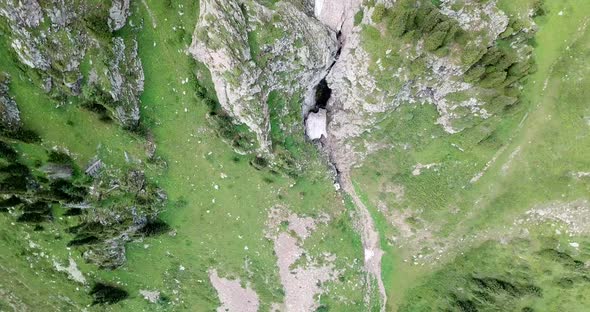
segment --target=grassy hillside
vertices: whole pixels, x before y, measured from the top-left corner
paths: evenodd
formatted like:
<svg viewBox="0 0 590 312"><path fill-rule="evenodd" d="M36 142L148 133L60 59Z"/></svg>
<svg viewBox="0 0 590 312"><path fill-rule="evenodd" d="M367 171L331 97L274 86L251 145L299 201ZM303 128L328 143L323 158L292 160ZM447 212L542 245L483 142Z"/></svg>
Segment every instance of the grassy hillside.
<svg viewBox="0 0 590 312"><path fill-rule="evenodd" d="M37 224L18 222L18 214L0 204L0 310L87 311L213 311L221 304L209 280L209 269L216 269L221 277L239 278L243 286L249 285L259 295L261 312L284 299L273 241L264 236L269 208L283 207L301 216L329 216L302 244L308 257L314 258L333 253L339 277L321 286L327 291L317 298L321 305L317 311L370 311L364 300L368 291L363 270L363 247L354 226L355 208L350 199L335 190L331 173L316 147L303 138L298 97L287 99L273 92L268 100L276 161L290 162L291 156L305 163L305 170L294 170L286 165L271 166L257 155L240 151L253 150L246 130L219 116L207 71L187 53L199 13L199 1L179 0L134 0L127 25L113 34L129 41L136 37L145 75L145 90L141 96L141 124L146 133L132 133L100 114L83 107L78 97L69 96L64 103L39 88L37 74L20 63L11 52L0 58L0 71L11 75L10 92L20 108L24 126L39 134L41 143L10 142L25 165L38 168L47 163L50 150L69 151L77 168L82 168L97 156L111 173L122 178L129 169L142 168L150 185L160 186L167 194L166 206L152 232L134 236L126 246L126 262L116 269L101 269L81 256L88 246L72 246L72 228L84 221L85 216L70 214L61 204L50 205L50 218ZM469 121L465 131L450 135L437 123L438 111L432 104L403 103L395 110L382 114L379 123L361 139L390 146L372 155L351 174L355 188L375 220L383 248L382 275L389 295L387 311L584 311L589 304L590 227L586 221L590 188L590 109L587 104L590 90L590 67L586 64L590 50L590 2L583 0L545 0L536 22L539 30L530 41L537 70L524 80L516 103L500 107L493 118ZM402 39L390 35L385 43L381 34L396 31L372 26L363 30L365 48L373 55L388 55L409 42L431 38L429 52L461 58L461 40L474 39L454 37L441 43L434 31ZM540 8L538 0L498 0L498 7L513 19ZM97 283L119 287L121 300L111 304L97 304ZM406 64L411 78L423 76L424 64L390 57L383 66ZM377 77L380 89L397 90L402 84L386 71ZM87 282L79 283L57 268L65 267L74 260ZM372 18L395 26L396 16L388 16L384 6L377 6ZM250 33L251 50L259 51L267 30ZM155 304L144 299L139 290L160 290L162 298ZM88 79L88 67L98 51L91 51L81 65L84 79ZM145 147L153 142L157 145L156 158L148 157ZM0 52L11 50L7 37L0 37ZM447 24L444 35L456 25ZM513 92L502 87L493 92Z"/></svg>
<svg viewBox="0 0 590 312"><path fill-rule="evenodd" d="M436 111L431 106L417 105L403 106L385 119L377 135L400 145L374 155L352 177L375 211L375 217L382 222L383 244L391 246L397 238L402 246L388 249L390 267L384 267L384 278L390 281L391 308L402 306L404 311L430 311L435 306L455 310L470 311L492 309L545 311L562 290L552 280L557 269L541 270L552 266L539 254L543 249L551 248L583 258L584 243L580 243L580 251L570 249L568 243L584 239L513 223L531 208L551 202L566 203L587 198L589 187L587 178L577 178L576 173L589 169L587 143L588 109L583 96L588 85L587 68L581 64L588 50L587 18L590 7L585 1L544 1L545 14L535 19L540 29L534 39L534 56L538 70L527 79L518 104L508 108L497 118L488 119L475 127L454 135L445 134L435 123ZM508 297L504 294L490 302L474 293L493 293L497 290L473 290L466 279L482 276L490 277L517 276L506 264L515 257L530 269L521 271L514 280L518 284L521 277L543 289L543 296ZM572 283L571 289L559 296L559 302L573 311L581 311L586 296L578 296L586 284ZM536 1L500 1L499 6L509 15L525 14ZM473 306L456 306L460 300L473 300ZM531 232L527 235L521 234L524 229Z"/></svg>
<svg viewBox="0 0 590 312"><path fill-rule="evenodd" d="M142 124L152 131L158 154L168 165L145 163L147 178L167 191L169 205L160 217L175 232L137 240L127 245L127 262L116 270L100 270L82 260L79 249L65 247L67 239L53 239L60 236L71 237L63 231L76 219L58 216L41 232L32 232L30 225L12 224L11 216L2 213L3 263L18 263L18 266L2 266L3 280L24 281L20 283L2 283L2 289L11 293L27 305L55 310L76 310L89 304L89 310L129 311L170 309L176 311L210 311L219 305L217 295L209 283L208 270L214 268L223 276L238 278L251 285L260 297L262 309L268 309L272 302L281 302L284 295L278 276L272 242L263 236L269 208L280 205L302 215L316 216L327 214L331 219L330 223L320 226L306 242L306 253L313 255L329 252L337 256L336 265L343 277L325 286L328 292L321 297L322 307L343 310L343 305L362 307L364 295L353 282L364 280L361 270L362 249L358 236L352 228L349 209L335 190L326 166L317 154L311 154L306 173L295 178L267 169L257 169L249 164L255 156L238 154L218 136L218 132L208 116L210 108L202 97L200 85L209 86L211 81L198 81L195 74L198 66L187 53L198 14L198 2L176 0L172 1L136 1L132 6L132 15L127 26L114 34L130 38L136 35L146 78L142 101ZM8 71L14 79L12 90L21 109L25 125L39 133L46 147L65 147L76 156L76 161L81 167L98 154L109 167L127 166L126 157L135 162L146 163L144 149L145 139L120 129L117 125L100 121L98 116L73 104L60 107L27 80L27 72L17 67L14 58L1 58L2 70ZM94 282L117 285L129 293L128 298L112 305L90 306L92 299L89 293ZM71 255L90 283L77 286L67 280L66 274L53 272L52 259L65 263ZM157 305L149 304L138 292L143 289L161 291L162 299ZM31 274L35 274L39 282L31 283ZM40 250L52 256L44 258ZM35 248L29 247L29 241L34 242ZM1 49L9 49L3 41ZM31 270L28 263L35 263Z"/></svg>

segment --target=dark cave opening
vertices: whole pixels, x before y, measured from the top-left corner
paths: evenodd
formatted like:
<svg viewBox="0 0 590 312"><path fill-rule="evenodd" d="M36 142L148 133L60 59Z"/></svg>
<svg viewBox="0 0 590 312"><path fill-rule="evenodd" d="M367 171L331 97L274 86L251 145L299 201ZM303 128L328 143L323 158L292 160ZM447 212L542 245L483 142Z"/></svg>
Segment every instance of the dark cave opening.
<svg viewBox="0 0 590 312"><path fill-rule="evenodd" d="M315 105L312 111L318 113L316 112L320 109L326 109L327 103L331 97L332 91L329 87L327 82L326 79L322 79L318 85L316 86L315 99Z"/></svg>

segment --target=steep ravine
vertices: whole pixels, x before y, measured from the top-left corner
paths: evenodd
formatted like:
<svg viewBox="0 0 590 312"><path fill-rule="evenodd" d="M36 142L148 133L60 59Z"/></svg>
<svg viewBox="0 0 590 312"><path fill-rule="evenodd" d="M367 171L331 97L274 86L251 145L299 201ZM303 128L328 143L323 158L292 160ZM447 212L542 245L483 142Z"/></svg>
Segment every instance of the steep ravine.
<svg viewBox="0 0 590 312"><path fill-rule="evenodd" d="M321 148L327 153L331 166L335 169L337 181L343 191L350 195L357 210L355 225L361 237L364 250L364 267L367 273L367 284L371 285L374 280L377 284L381 300L381 311L385 311L387 296L381 274L382 269L381 262L383 252L380 247L380 235L376 228L370 212L355 191L350 175L350 166L344 165L335 158L339 157L337 151L341 149L338 143L331 140L327 130L332 116L332 109L339 109L333 105L340 100L334 97L330 84L331 71L341 63L348 60L340 58L343 50L351 50L357 48L347 40L354 30L353 24L354 14L361 8L361 1L355 0L325 0L323 1L316 1L315 14L320 21L338 34L338 50L334 63L330 66L326 75L316 87L315 105L305 116L306 133L309 139L318 139L319 133L323 134L319 139L321 143ZM315 124L310 122L310 117L323 119ZM367 292L365 300L369 302L371 292ZM324 128L319 131L313 127L318 127L318 123ZM351 43L359 43L355 40Z"/></svg>
<svg viewBox="0 0 590 312"><path fill-rule="evenodd" d="M385 307L387 299L385 288L381 275L381 261L383 253L380 247L380 240L379 233L376 228L370 212L355 191L350 175L350 169L339 166L337 161L334 161L334 151L338 146L330 143L329 139L322 136L320 140L322 149L326 152L330 165L336 173L336 180L338 184L344 192L351 196L353 202L357 209L357 218L355 224L362 240L364 251L364 266L367 273L367 282L370 286L373 278L376 281L381 299L381 311L385 311ZM319 97L315 107L310 112L306 118L305 123L309 125L308 120L309 116L315 116L323 111L326 123L330 121L330 109L326 104L330 99ZM331 93L331 88L319 85L318 88L327 88L322 94ZM366 293L366 299L367 303L370 299L370 293ZM323 126L327 128L327 123ZM308 129L308 132L314 130Z"/></svg>
<svg viewBox="0 0 590 312"><path fill-rule="evenodd" d="M308 12L303 12L290 1L280 1L273 8L266 7L257 1L228 0L224 1L204 0L200 2L199 19L189 51L196 60L206 65L210 72L220 106L237 122L245 125L256 135L259 145L258 152L273 158L272 151L270 114L271 108L269 101L271 93L278 92L284 99L303 95L302 119L307 137L312 140L318 140L332 163L343 190L350 194L357 208L355 225L362 238L364 250L364 268L367 273L367 285L378 285L380 297L381 311L385 310L386 295L381 276L381 250L379 244L379 236L369 212L355 192L349 177L349 172L355 156L341 138L356 134L337 124L359 124L359 122L349 122L341 116L356 117L351 113L341 113L348 109L341 104L348 102L341 91L346 88L347 68L360 66L358 60L350 57L351 53L360 46L360 27L354 27L354 17L361 7L362 0L315 0L313 16ZM373 292L367 291L366 302L372 305ZM335 127L331 126L336 113L339 117Z"/></svg>

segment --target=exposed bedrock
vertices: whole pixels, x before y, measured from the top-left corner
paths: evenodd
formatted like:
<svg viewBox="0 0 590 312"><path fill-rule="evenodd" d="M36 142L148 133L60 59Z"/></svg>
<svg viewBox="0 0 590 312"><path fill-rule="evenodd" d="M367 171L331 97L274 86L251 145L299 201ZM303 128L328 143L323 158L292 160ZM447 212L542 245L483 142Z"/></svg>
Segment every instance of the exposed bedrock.
<svg viewBox="0 0 590 312"><path fill-rule="evenodd" d="M18 130L21 125L20 112L15 101L9 94L9 90L10 76L0 71L0 131L5 131L12 132Z"/></svg>
<svg viewBox="0 0 590 312"><path fill-rule="evenodd" d="M220 105L239 123L247 125L256 135L262 152L269 152L271 144L269 136L270 126L267 100L270 91L279 91L286 97L299 96L303 95L302 111L304 115L315 105L315 87L325 77L335 60L338 49L336 33L299 9L293 4L285 1L277 3L273 10L254 1L238 0L221 1L217 0L205 0L200 2L200 18L194 33L190 51L196 60L205 64L210 71Z"/></svg>
<svg viewBox="0 0 590 312"><path fill-rule="evenodd" d="M69 96L78 96L87 102L98 103L109 110L113 118L118 120L122 126L131 129L137 127L139 120L139 97L143 90L143 72L142 65L137 53L137 42L114 36L112 32L125 26L129 12L129 0L115 0L95 5L91 5L83 2L75 5L66 0L49 0L45 1L33 0L22 1L12 0L0 0L0 23L6 23L6 38L18 60L32 70L37 72L42 79L40 86L46 92L59 99ZM85 61L90 65L89 75L83 75L80 68ZM104 20L96 17L102 13L109 18Z"/></svg>

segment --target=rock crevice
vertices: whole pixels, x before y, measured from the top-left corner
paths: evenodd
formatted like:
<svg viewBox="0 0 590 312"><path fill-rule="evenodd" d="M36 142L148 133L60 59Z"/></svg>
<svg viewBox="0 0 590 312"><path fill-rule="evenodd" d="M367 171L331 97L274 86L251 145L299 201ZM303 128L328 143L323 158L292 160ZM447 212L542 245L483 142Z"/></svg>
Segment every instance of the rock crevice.
<svg viewBox="0 0 590 312"><path fill-rule="evenodd" d="M245 124L257 136L260 152L269 153L271 148L270 135L270 121L268 100L270 92L277 91L287 97L304 95L303 112L307 112L314 104L315 89L308 87L317 85L325 76L334 61L338 45L335 33L288 2L279 2L272 9L254 1L243 1L239 0L223 1L206 0L200 2L200 17L193 36L193 41L189 50L196 60L205 64L209 69L220 105L238 123Z"/></svg>

